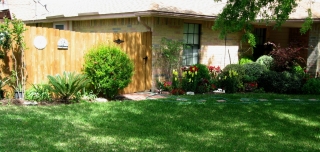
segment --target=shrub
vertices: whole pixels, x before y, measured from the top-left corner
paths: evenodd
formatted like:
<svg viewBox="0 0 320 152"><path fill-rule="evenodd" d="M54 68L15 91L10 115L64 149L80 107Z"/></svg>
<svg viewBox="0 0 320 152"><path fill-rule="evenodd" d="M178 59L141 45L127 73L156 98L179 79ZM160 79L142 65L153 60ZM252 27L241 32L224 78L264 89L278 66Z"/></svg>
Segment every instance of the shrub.
<svg viewBox="0 0 320 152"><path fill-rule="evenodd" d="M301 93L302 83L302 79L303 79L300 75L286 71L282 72L271 71L267 71L264 75L262 75L258 81L258 86L264 88L264 89L267 92L282 93Z"/></svg>
<svg viewBox="0 0 320 152"><path fill-rule="evenodd" d="M243 85L240 78L238 74L235 70L228 70L228 74L224 73L225 74L223 78L222 76L221 86L222 85L226 92L227 93L235 93L240 89L238 88L243 88Z"/></svg>
<svg viewBox="0 0 320 152"><path fill-rule="evenodd" d="M271 56L267 55L263 55L257 59L256 62L257 63L262 64L260 65L265 65L268 70L270 70L272 68L273 64L273 60L274 60Z"/></svg>
<svg viewBox="0 0 320 152"><path fill-rule="evenodd" d="M133 76L133 72L134 68L133 63L129 58L128 55L123 52L120 48L113 45L101 44L90 49L85 56L84 72L88 77L91 81L92 84L98 93L102 93L108 98L114 99L117 94L119 90L124 88L128 86L131 81L131 77Z"/></svg>
<svg viewBox="0 0 320 152"><path fill-rule="evenodd" d="M81 74L77 74L74 72L64 72L62 76L59 75L59 74L55 76L49 75L47 76L49 80L49 90L53 92L56 98L60 99L63 102L67 103L72 100L77 101L79 100L78 92L89 84L89 80L85 75Z"/></svg>
<svg viewBox="0 0 320 152"><path fill-rule="evenodd" d="M299 65L295 65L292 69L291 72L301 76L301 77L305 77L306 74L304 69Z"/></svg>
<svg viewBox="0 0 320 152"><path fill-rule="evenodd" d="M310 78L312 79L308 79L306 83L304 84L302 88L302 92L306 94L312 94L319 95L320 93L320 79L318 78Z"/></svg>
<svg viewBox="0 0 320 152"><path fill-rule="evenodd" d="M157 80L157 85L158 89L161 89L163 91L168 91L172 90L172 82L170 81L164 81L162 82Z"/></svg>
<svg viewBox="0 0 320 152"><path fill-rule="evenodd" d="M175 88L177 89L172 89L171 94L174 95L184 95L185 93L185 91L184 90L180 88Z"/></svg>
<svg viewBox="0 0 320 152"><path fill-rule="evenodd" d="M242 66L238 64L229 64L222 70L222 74L223 73L229 74L229 71L232 70L237 72L240 77L241 75L241 77L245 74L245 70L244 70L243 66Z"/></svg>
<svg viewBox="0 0 320 152"><path fill-rule="evenodd" d="M52 101L52 97L49 89L50 89L48 84L34 84L33 83L32 88L28 89L25 94L25 99L27 100L40 102L47 101L51 102Z"/></svg>
<svg viewBox="0 0 320 152"><path fill-rule="evenodd" d="M243 85L242 80L245 75L244 67L238 64L230 64L226 66L219 75L218 77L219 77L221 81L219 85L226 90L227 93L232 93L243 89ZM234 86L227 86L225 85L230 85L228 84L232 82L233 84L234 82ZM228 90L227 92L227 88L232 89L232 91ZM228 79L226 81L226 78L230 78ZM233 72L230 72L231 71ZM235 90L237 91L234 91Z"/></svg>
<svg viewBox="0 0 320 152"><path fill-rule="evenodd" d="M267 70L266 66L260 64L255 62L251 62L253 63L247 63L242 65L244 69L245 73L245 75L251 78L253 79L249 81L257 81L260 76L267 71Z"/></svg>
<svg viewBox="0 0 320 152"><path fill-rule="evenodd" d="M242 65L248 63L252 63L253 61L251 58L247 57L243 57L239 60L239 64Z"/></svg>
<svg viewBox="0 0 320 152"><path fill-rule="evenodd" d="M273 62L274 68L274 70L281 72L284 71L290 71L294 65L295 66L297 62L305 62L303 58L300 56L300 52L303 48L304 47L299 47L292 45L288 47L284 48L279 47L281 46L275 46L272 42L273 47L274 47L273 51L270 52L270 54L274 60Z"/></svg>
<svg viewBox="0 0 320 152"><path fill-rule="evenodd" d="M192 91L196 93L204 93L208 92L210 88L210 84L209 81L211 77L209 73L208 67L202 64L197 64L193 66L191 66L188 68L187 69L185 68L183 72L182 80L181 84L183 89L185 89L185 91Z"/></svg>

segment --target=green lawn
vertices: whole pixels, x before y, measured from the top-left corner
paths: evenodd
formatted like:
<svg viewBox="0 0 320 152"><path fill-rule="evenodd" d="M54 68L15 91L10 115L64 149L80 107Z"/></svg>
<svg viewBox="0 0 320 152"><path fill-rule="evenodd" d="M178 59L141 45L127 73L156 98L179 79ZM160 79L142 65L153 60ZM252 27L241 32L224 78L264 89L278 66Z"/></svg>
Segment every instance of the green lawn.
<svg viewBox="0 0 320 152"><path fill-rule="evenodd" d="M296 96L265 94L235 94L233 95L207 95L185 96L173 96L166 99L129 102L85 103L66 105L29 107L17 106L0 106L0 151L88 151L92 152L101 151L193 151L201 152L206 151L210 152L217 151L315 151L320 151L320 96ZM266 99L269 101L261 101L257 99ZM226 102L217 102L217 100L225 100ZM308 101L313 98L318 101Z"/></svg>

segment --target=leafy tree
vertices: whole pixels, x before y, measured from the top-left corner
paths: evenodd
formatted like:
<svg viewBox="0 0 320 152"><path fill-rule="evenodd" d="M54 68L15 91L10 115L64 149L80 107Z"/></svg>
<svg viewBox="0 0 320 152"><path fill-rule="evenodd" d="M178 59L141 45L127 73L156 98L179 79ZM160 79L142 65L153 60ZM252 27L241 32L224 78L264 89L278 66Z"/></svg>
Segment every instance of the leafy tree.
<svg viewBox="0 0 320 152"><path fill-rule="evenodd" d="M256 21L263 22L267 24L271 21L274 21L275 23L274 27L277 28L281 26L288 18L289 20L289 15L293 12L295 8L301 0L227 0L226 5L223 10L218 16L213 27L214 30L221 30L219 37L223 39L229 33L238 32L243 30L244 34L241 40L247 40L252 47L256 45L255 37L252 32L253 28L251 23ZM312 17L311 19L312 14L311 9L307 9L308 15L300 31L302 34L307 32L311 27L312 21ZM213 0L216 1L223 1L221 0Z"/></svg>

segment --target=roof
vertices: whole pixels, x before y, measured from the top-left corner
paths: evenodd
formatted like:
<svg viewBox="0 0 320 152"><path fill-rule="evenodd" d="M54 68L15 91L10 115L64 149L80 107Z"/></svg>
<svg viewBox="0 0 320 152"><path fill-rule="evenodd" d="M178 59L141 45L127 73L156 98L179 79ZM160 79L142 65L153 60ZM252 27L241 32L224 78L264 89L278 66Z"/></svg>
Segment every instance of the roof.
<svg viewBox="0 0 320 152"><path fill-rule="evenodd" d="M138 16L169 16L183 18L214 19L226 4L224 0L221 2L214 2L214 0L135 0L129 1L131 0L4 0L10 10L11 13L15 14L17 18L21 19L26 22L49 22L63 20L84 20L93 19L116 18L122 18ZM290 14L290 19L304 19L307 15L306 9L311 6L315 18L320 18L320 10L316 9L320 7L320 2L310 4L310 0L302 0L294 13Z"/></svg>

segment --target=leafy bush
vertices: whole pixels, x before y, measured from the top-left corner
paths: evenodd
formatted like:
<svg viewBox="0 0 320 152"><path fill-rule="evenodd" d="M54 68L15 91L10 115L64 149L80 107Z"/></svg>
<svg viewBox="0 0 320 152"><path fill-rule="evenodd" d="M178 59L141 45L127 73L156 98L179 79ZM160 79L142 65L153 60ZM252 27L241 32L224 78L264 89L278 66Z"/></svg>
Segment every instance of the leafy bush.
<svg viewBox="0 0 320 152"><path fill-rule="evenodd" d="M227 74L228 75L230 70L236 71L240 77L243 77L245 73L245 71L242 65L236 64L228 64L222 71L223 74Z"/></svg>
<svg viewBox="0 0 320 152"><path fill-rule="evenodd" d="M163 91L168 91L172 90L172 82L170 81L166 81L160 82L162 81L157 80L157 88L162 90Z"/></svg>
<svg viewBox="0 0 320 152"><path fill-rule="evenodd" d="M303 58L300 55L300 51L303 50L303 47L290 46L285 48L281 48L280 46L275 46L272 42L273 47L274 47L273 51L270 52L270 54L274 60L274 70L281 72L284 71L290 71L294 65L295 66L298 62L305 62Z"/></svg>
<svg viewBox="0 0 320 152"><path fill-rule="evenodd" d="M47 76L49 80L49 86L50 84L49 90L53 92L56 98L60 99L61 101L66 103L72 100L73 100L77 101L80 98L77 93L87 86L89 84L89 80L85 75L81 74L77 74L74 72L64 72L62 76L58 75L60 74L54 76L50 75Z"/></svg>
<svg viewBox="0 0 320 152"><path fill-rule="evenodd" d="M239 60L239 64L242 65L248 63L252 63L253 61L251 58L247 57L243 57Z"/></svg>
<svg viewBox="0 0 320 152"><path fill-rule="evenodd" d="M208 70L207 66L206 66L202 64L195 64L194 66L190 66L189 68L184 69L182 79L182 88L186 90L184 91L192 91L196 93L204 93L208 92L210 88L210 84L209 81L211 77Z"/></svg>
<svg viewBox="0 0 320 152"><path fill-rule="evenodd" d="M291 73L292 72L293 73L297 73L295 74L302 76L300 77L305 77L306 73L304 69L299 65L295 65L292 69Z"/></svg>
<svg viewBox="0 0 320 152"><path fill-rule="evenodd" d="M260 65L265 65L268 70L270 70L272 68L273 64L273 60L274 60L271 56L267 55L263 55L257 59L256 62L257 63L262 64Z"/></svg>
<svg viewBox="0 0 320 152"><path fill-rule="evenodd" d="M247 63L242 65L244 69L245 73L245 75L251 78L253 79L249 81L257 81L260 76L267 71L267 70L266 66L260 64L255 62L251 62L253 63ZM249 82L248 80L247 82Z"/></svg>
<svg viewBox="0 0 320 152"><path fill-rule="evenodd" d="M226 92L227 93L236 93L239 89L243 87L243 83L242 83L240 78L238 74L235 70L228 70L228 74L224 73L225 74L223 78L222 76L221 86L222 85Z"/></svg>
<svg viewBox="0 0 320 152"><path fill-rule="evenodd" d="M236 64L230 64L226 66L219 75L218 77L219 77L221 81L219 85L226 90L227 93L232 93L243 89L243 84L242 80L245 75L245 71L242 65ZM234 83L233 86L226 86L230 84L228 83ZM231 89L231 91L229 90L227 90L227 88ZM227 78L229 79L226 79Z"/></svg>
<svg viewBox="0 0 320 152"><path fill-rule="evenodd" d="M47 101L51 102L52 101L52 97L49 89L50 89L48 84L34 84L33 83L32 88L28 89L25 94L25 99L27 100L40 102Z"/></svg>
<svg viewBox="0 0 320 152"><path fill-rule="evenodd" d="M258 81L258 86L264 88L264 90L267 92L282 93L301 93L302 83L302 79L304 78L295 73L291 73L286 71L282 72L271 71L267 71L266 73L262 75Z"/></svg>
<svg viewBox="0 0 320 152"><path fill-rule="evenodd" d="M85 88L83 88L81 92L78 92L78 96L80 96L82 100L89 101L94 101L97 97L97 96L91 89L90 91Z"/></svg>
<svg viewBox="0 0 320 152"><path fill-rule="evenodd" d="M114 98L118 93L118 91L128 86L131 81L131 77L133 76L134 67L133 62L129 59L128 55L123 52L119 47L113 45L101 44L92 48L91 48L85 56L84 72L88 77L91 81L92 84L98 93L102 93L109 98Z"/></svg>
<svg viewBox="0 0 320 152"><path fill-rule="evenodd" d="M320 79L318 78L310 78L312 79L308 79L306 83L304 84L302 88L302 92L306 94L311 94L320 95Z"/></svg>
<svg viewBox="0 0 320 152"><path fill-rule="evenodd" d="M185 93L185 91L184 90L180 88L175 88L177 89L172 89L171 94L174 95L184 95Z"/></svg>

